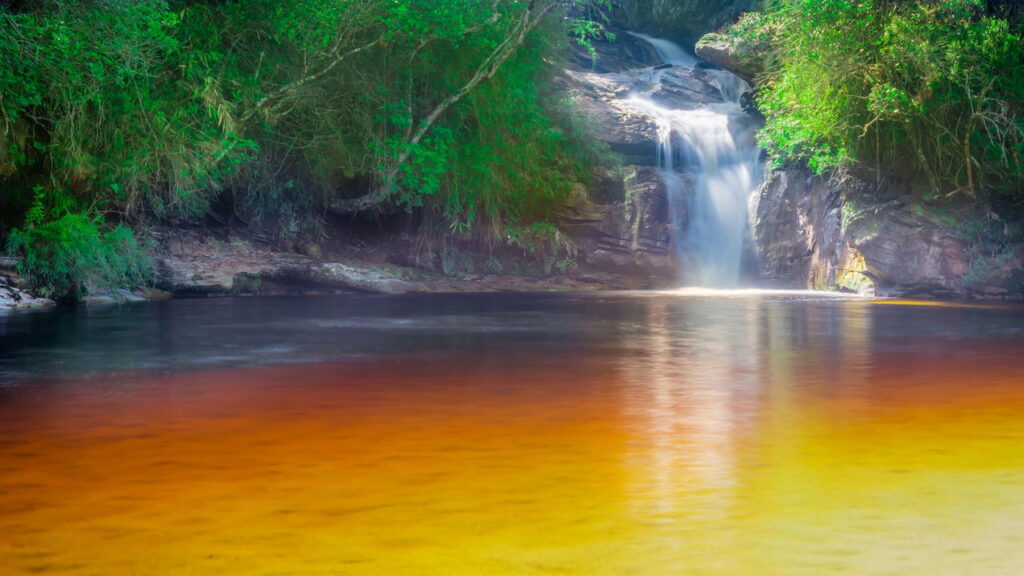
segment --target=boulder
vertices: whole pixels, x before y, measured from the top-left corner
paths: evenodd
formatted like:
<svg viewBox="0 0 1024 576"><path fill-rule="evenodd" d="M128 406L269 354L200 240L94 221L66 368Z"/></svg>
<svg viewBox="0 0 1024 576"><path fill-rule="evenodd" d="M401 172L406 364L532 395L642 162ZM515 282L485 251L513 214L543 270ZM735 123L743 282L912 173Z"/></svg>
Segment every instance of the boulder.
<svg viewBox="0 0 1024 576"><path fill-rule="evenodd" d="M845 267L847 254L841 221L841 195L839 189L826 179L798 170L773 171L751 200L752 232L761 279L774 287L826 289L836 286L837 277L844 277L853 272ZM863 291L868 291L862 283L857 286ZM848 283L857 283L855 279L847 278Z"/></svg>
<svg viewBox="0 0 1024 576"><path fill-rule="evenodd" d="M626 99L637 87L636 79L628 74L603 74L566 70L567 81L566 90L578 108L593 126L595 137L608 144L613 151L632 158L654 160L658 139L657 125L652 119L627 104Z"/></svg>
<svg viewBox="0 0 1024 576"><path fill-rule="evenodd" d="M695 55L717 66L732 72L749 82L753 82L756 77L763 71L763 60L759 53L759 48L747 45L741 40L719 33L709 33L700 38L695 47Z"/></svg>
<svg viewBox="0 0 1024 576"><path fill-rule="evenodd" d="M665 107L680 110L690 110L704 107L709 104L722 102L722 95L708 71L703 69L690 69L683 67L673 67L661 71L661 82L651 94L651 99Z"/></svg>
<svg viewBox="0 0 1024 576"><path fill-rule="evenodd" d="M847 216L846 231L852 244L863 255L866 275L872 279L878 295L911 296L946 298L962 298L970 296L964 281L969 271L969 263L963 241L958 238L955 229L938 226L908 209L903 203L886 204L862 210Z"/></svg>
<svg viewBox="0 0 1024 576"><path fill-rule="evenodd" d="M592 53L579 43L573 42L571 46L574 68L598 73L623 72L640 67L660 65L661 61L657 53L649 43L629 34L623 29L613 26L608 26L607 31L614 35L614 40L600 39L594 39L589 43L595 52Z"/></svg>
<svg viewBox="0 0 1024 576"><path fill-rule="evenodd" d="M708 104L722 101L721 93L707 71L676 66L658 69L640 67L626 72L604 73L566 69L563 87L586 117L592 122L597 139L607 143L612 150L628 157L632 163L654 163L658 140L658 125L641 107L631 102L630 98L635 96L648 98L665 107L683 110L696 109Z"/></svg>

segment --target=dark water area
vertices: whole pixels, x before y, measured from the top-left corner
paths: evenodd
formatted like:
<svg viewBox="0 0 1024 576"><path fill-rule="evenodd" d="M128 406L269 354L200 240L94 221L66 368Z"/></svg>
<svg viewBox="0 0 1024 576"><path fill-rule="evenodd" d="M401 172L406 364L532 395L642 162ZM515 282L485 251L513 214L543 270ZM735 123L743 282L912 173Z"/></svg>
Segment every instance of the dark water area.
<svg viewBox="0 0 1024 576"><path fill-rule="evenodd" d="M814 294L684 292L450 295L178 300L152 305L46 311L0 317L0 574L1024 574L1024 309L838 298Z"/></svg>
<svg viewBox="0 0 1024 576"><path fill-rule="evenodd" d="M450 294L410 296L236 298L183 300L105 308L60 309L0 315L0 384L10 386L26 380L54 375L75 377L119 370L148 370L170 372L208 368L333 361L411 353L448 354L471 358L478 354L529 352L530 348L558 350L584 348L641 349L654 334L666 336L681 345L707 346L723 338L735 340L732 354L748 355L751 337L757 338L758 346L798 350L807 344L845 354L898 349L927 351L932 342L989 340L1009 343L1024 336L1024 307L929 306L897 305L814 295L740 293L729 296L629 292L608 294ZM963 353L985 353L967 346Z"/></svg>

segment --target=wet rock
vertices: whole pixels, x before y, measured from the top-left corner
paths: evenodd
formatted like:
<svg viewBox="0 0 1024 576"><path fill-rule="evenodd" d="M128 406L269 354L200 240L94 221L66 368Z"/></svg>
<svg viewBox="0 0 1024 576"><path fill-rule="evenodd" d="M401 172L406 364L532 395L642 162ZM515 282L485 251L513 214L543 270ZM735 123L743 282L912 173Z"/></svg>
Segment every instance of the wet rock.
<svg viewBox="0 0 1024 576"><path fill-rule="evenodd" d="M595 53L591 54L585 47L573 42L572 47L573 65L578 69L599 73L623 72L640 67L660 65L661 61L656 52L649 43L631 35L619 28L611 26L607 30L614 35L614 40L610 41L599 39L590 42Z"/></svg>
<svg viewBox="0 0 1024 576"><path fill-rule="evenodd" d="M209 295L253 292L255 287L248 282L266 275L271 276L282 267L296 261L304 262L308 259L300 255L275 252L269 249L259 248L242 239L221 238L191 230L170 229L154 232L157 248L156 253L157 287L178 295Z"/></svg>
<svg viewBox="0 0 1024 576"><path fill-rule="evenodd" d="M753 233L759 259L758 265L762 279L774 285L797 288L838 289L878 295L935 298L1021 298L1024 294L1024 247L1016 247L995 266L981 274L984 264L973 260L955 225L938 223L907 197L896 197L847 175L815 176L804 170L775 171L759 190L752 207Z"/></svg>
<svg viewBox="0 0 1024 576"><path fill-rule="evenodd" d="M599 203L583 201L559 217L559 227L572 238L579 248L579 260L583 275L600 279L603 283L632 288L647 288L670 283L679 276L678 264L671 246L671 228L667 192L656 168L648 166L626 166L620 176L623 184L623 194L618 201ZM684 194L692 194L692 186L686 185Z"/></svg>
<svg viewBox="0 0 1024 576"><path fill-rule="evenodd" d="M17 259L6 257L0 260L0 310L43 308L54 306L55 302L50 299L37 296L30 289L27 281L16 272Z"/></svg>
<svg viewBox="0 0 1024 576"><path fill-rule="evenodd" d="M657 90L651 93L651 99L665 107L678 110L689 110L705 107L706 105L722 101L721 93L707 70L691 69L676 66L662 72L660 76L662 80Z"/></svg>
<svg viewBox="0 0 1024 576"><path fill-rule="evenodd" d="M38 297L8 285L0 284L0 310L5 309L21 309L44 308L51 307L56 305L55 301L48 298Z"/></svg>
<svg viewBox="0 0 1024 576"><path fill-rule="evenodd" d="M880 209L866 209L848 216L846 230L852 244L864 257L866 275L873 279L878 295L916 296L944 298L962 298L970 295L964 281L970 267L964 244L957 236L954 229L937 226L901 205L885 205Z"/></svg>
<svg viewBox="0 0 1024 576"><path fill-rule="evenodd" d="M401 271L385 266L364 266L326 262L303 255L279 252L258 246L239 238L221 239L186 230L167 230L155 234L158 239L157 261L158 265L158 287L177 295L278 294L304 294L350 292L384 293L391 294L412 292L421 290L419 285L400 279Z"/></svg>
<svg viewBox="0 0 1024 576"><path fill-rule="evenodd" d="M721 94L707 71L676 66L665 69L639 68L630 71L605 74L567 69L565 89L594 126L596 138L609 144L612 150L628 157L633 163L647 162L654 163L658 140L658 125L641 108L629 101L632 96L647 97L665 107L683 110L697 109L711 103L722 101Z"/></svg>
<svg viewBox="0 0 1024 576"><path fill-rule="evenodd" d="M400 294L424 291L424 288L414 283L397 278L383 270L373 267L359 267L346 264L345 263L305 263L301 267L290 266L279 270L275 275L275 279L291 278L300 279L314 285L359 292L390 294Z"/></svg>
<svg viewBox="0 0 1024 576"><path fill-rule="evenodd" d="M850 271L845 266L848 255L841 223L841 191L824 178L801 171L774 171L753 197L751 209L753 237L757 254L760 277L770 285L788 288L827 289L836 286L837 277ZM858 291L868 291L867 287L858 283L859 279L845 278L848 283L857 285Z"/></svg>
<svg viewBox="0 0 1024 576"><path fill-rule="evenodd" d="M737 39L718 33L709 33L700 38L695 47L695 55L715 65L732 72L751 83L763 70L763 62L760 56L758 47L750 46Z"/></svg>
<svg viewBox="0 0 1024 576"><path fill-rule="evenodd" d="M143 288L132 291L133 294L148 301L159 301L171 299L173 295L171 292L154 288Z"/></svg>
<svg viewBox="0 0 1024 576"><path fill-rule="evenodd" d="M88 305L116 305L128 303L144 302L150 299L145 296L148 294L154 294L160 291L142 291L136 292L121 288L88 288L88 294L81 298L82 303Z"/></svg>
<svg viewBox="0 0 1024 576"><path fill-rule="evenodd" d="M568 70L565 75L569 80L567 92L594 128L595 136L610 146L613 151L631 157L648 158L653 162L658 141L657 126L650 118L625 102L629 94L637 89L637 79L627 74L601 74Z"/></svg>

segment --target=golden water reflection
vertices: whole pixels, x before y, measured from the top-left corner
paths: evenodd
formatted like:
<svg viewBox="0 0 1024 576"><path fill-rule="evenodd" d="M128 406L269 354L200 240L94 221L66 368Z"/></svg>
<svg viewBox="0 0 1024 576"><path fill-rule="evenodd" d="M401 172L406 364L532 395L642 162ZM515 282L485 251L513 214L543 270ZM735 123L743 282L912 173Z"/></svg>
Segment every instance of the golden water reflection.
<svg viewBox="0 0 1024 576"><path fill-rule="evenodd" d="M1018 358L1020 336L932 339L905 346L877 344L894 323L861 302L794 308L792 303L753 299L712 306L684 306L656 299L625 316L614 335L574 347L522 347L439 357L417 356L166 375L117 373L37 383L0 391L0 574L151 575L231 574L474 575L593 574L1024 574L1024 364Z"/></svg>

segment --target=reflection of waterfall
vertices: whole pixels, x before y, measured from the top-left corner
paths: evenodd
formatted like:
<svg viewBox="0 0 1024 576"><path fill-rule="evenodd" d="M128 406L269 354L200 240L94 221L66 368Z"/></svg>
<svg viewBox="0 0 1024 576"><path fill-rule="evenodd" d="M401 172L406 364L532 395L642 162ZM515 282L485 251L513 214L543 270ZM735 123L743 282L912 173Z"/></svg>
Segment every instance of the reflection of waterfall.
<svg viewBox="0 0 1024 576"><path fill-rule="evenodd" d="M721 93L722 101L691 110L671 109L650 98L664 80L664 70L653 70L650 79L655 86L650 92L630 96L630 103L657 123L659 131L658 162L667 191L672 219L674 248L681 261L684 277L688 284L715 287L730 287L739 284L744 241L748 231L748 197L759 183L762 175L759 150L754 139L755 121L743 111L740 101L742 94L751 87L730 72L711 70L703 71ZM679 47L668 41L636 35L650 42L665 63L692 68L696 61ZM687 174L694 183L694 194L687 206L684 196L685 186L679 172Z"/></svg>
<svg viewBox="0 0 1024 576"><path fill-rule="evenodd" d="M723 295L721 291L713 296L682 296L645 302L646 321L621 335L628 353L617 356L629 440L624 462L632 514L659 527L671 538L685 538L685 530L695 525L726 540L736 518L728 515L749 513L741 505L750 498L776 506L787 498L799 497L786 492L789 477L770 474L765 485L750 485L751 475L759 475L767 462L749 457L753 453L769 454L772 461L800 462L807 439L794 435L792 423L800 421L810 401L827 389L830 399L842 399L843 406L858 406L873 369L871 310L860 306L839 306L819 301L800 302L791 296ZM749 448L771 442L771 451Z"/></svg>
<svg viewBox="0 0 1024 576"><path fill-rule="evenodd" d="M680 526L680 517L700 518L702 523L720 519L730 509L736 484L738 444L755 424L750 408L762 392L758 376L760 367L758 322L760 303L756 301L705 306L706 301L684 302L657 301L649 304L647 322L640 331L629 336L639 352L623 361L627 414L633 426L627 468L632 471L630 493L634 495L634 514L674 530Z"/></svg>

